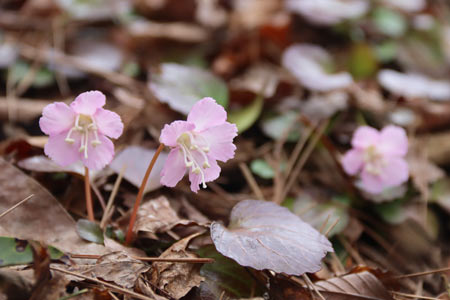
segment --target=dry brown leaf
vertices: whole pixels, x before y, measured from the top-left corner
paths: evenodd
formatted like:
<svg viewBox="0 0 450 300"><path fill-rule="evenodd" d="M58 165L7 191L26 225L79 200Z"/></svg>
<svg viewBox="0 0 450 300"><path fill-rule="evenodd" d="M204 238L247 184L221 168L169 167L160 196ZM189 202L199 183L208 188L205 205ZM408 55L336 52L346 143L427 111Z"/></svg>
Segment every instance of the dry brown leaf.
<svg viewBox="0 0 450 300"><path fill-rule="evenodd" d="M150 268L148 265L138 260L131 258L126 252L113 252L100 257L97 261L95 265L80 265L70 269L72 271L86 275L93 275L98 278L113 282L125 288L133 288L138 278L142 273L147 272Z"/></svg>
<svg viewBox="0 0 450 300"><path fill-rule="evenodd" d="M128 30L131 35L137 38L162 38L171 39L182 42L201 42L207 39L208 33L205 29L199 26L187 23L178 22L168 23L163 23L151 22L145 19L140 19L133 22L128 26Z"/></svg>
<svg viewBox="0 0 450 300"><path fill-rule="evenodd" d="M144 203L139 209L137 219L135 226L135 230L138 231L148 232L149 233L154 234L167 231L180 221L180 219L170 205L166 197L161 196L157 198Z"/></svg>
<svg viewBox="0 0 450 300"><path fill-rule="evenodd" d="M374 275L367 271L355 273L329 279L330 280L316 282L315 285L322 295L328 300L370 299L375 300L391 300L393 299L381 281Z"/></svg>
<svg viewBox="0 0 450 300"><path fill-rule="evenodd" d="M87 254L101 254L105 253L105 248L100 245L83 241L78 235L75 228L75 222L55 198L44 188L36 181L2 159L0 159L0 196L0 212L3 212L21 200L33 194L32 198L9 214L0 219L0 235L12 236L16 238L39 241L56 247L64 251Z"/></svg>
<svg viewBox="0 0 450 300"><path fill-rule="evenodd" d="M184 263L174 263L159 262L153 263L152 267L151 280L154 285L163 290L176 300L186 295L193 287L199 286L204 279L199 272L200 268L200 264ZM198 236L203 233L196 233L185 238L175 243L163 253L161 254L160 258L194 258L198 256L186 250L190 240Z"/></svg>

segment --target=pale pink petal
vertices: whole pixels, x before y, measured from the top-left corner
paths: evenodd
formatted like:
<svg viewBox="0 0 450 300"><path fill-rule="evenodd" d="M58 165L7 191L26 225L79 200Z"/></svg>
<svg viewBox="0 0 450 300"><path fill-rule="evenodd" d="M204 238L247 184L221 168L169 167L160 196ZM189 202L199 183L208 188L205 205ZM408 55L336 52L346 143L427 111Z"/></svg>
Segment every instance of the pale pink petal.
<svg viewBox="0 0 450 300"><path fill-rule="evenodd" d="M80 114L89 115L93 115L97 109L102 107L105 105L106 99L105 95L99 91L89 91L81 94L77 96L75 100L71 103L71 107L76 113Z"/></svg>
<svg viewBox="0 0 450 300"><path fill-rule="evenodd" d="M221 169L215 160L209 157L208 156L210 166L209 168L203 169L205 180L205 182L213 181L218 178L220 173ZM202 183L202 179L201 174L196 174L190 171L189 174L189 179L191 183L190 187L193 192L197 193L200 188L200 186ZM202 161L201 157L197 152L194 156L197 161Z"/></svg>
<svg viewBox="0 0 450 300"><path fill-rule="evenodd" d="M237 129L236 125L226 122L224 124L213 127L206 130L201 133L201 137L205 139L208 144L209 148L209 155L216 160L224 162L234 157L236 147L233 143L233 139L237 136Z"/></svg>
<svg viewBox="0 0 450 300"><path fill-rule="evenodd" d="M74 126L76 114L69 106L62 102L56 102L46 106L43 110L43 116L40 118L39 123L41 129L45 134L50 135L58 134L64 131L68 131L72 126Z"/></svg>
<svg viewBox="0 0 450 300"><path fill-rule="evenodd" d="M363 170L361 174L361 176L362 186L364 190L372 194L378 194L382 192L386 187L385 183L382 177L381 176L377 176Z"/></svg>
<svg viewBox="0 0 450 300"><path fill-rule="evenodd" d="M88 144L88 156L87 160L83 154L84 153L80 153L81 160L82 160L85 166L92 170L100 170L112 161L114 154L114 146L112 142L105 136L99 133L99 140L101 144L94 147L90 142ZM92 141L94 140L95 136L91 133L89 137L89 141Z"/></svg>
<svg viewBox="0 0 450 300"><path fill-rule="evenodd" d="M166 162L161 173L161 177L160 184L170 187L174 187L183 177L185 175L186 169L183 156L179 148L176 148L171 150L166 160Z"/></svg>
<svg viewBox="0 0 450 300"><path fill-rule="evenodd" d="M118 138L122 134L124 125L123 124L120 117L117 113L107 110L101 108L97 110L94 116L96 124L100 132L105 135L111 138Z"/></svg>
<svg viewBox="0 0 450 300"><path fill-rule="evenodd" d="M347 174L351 175L355 175L359 172L362 167L364 162L363 159L363 150L357 149L352 149L348 151L347 151L343 157L341 162L344 169Z"/></svg>
<svg viewBox="0 0 450 300"><path fill-rule="evenodd" d="M227 114L225 110L221 105L217 104L215 100L211 98L207 97L202 99L195 103L187 117L187 121L191 123L195 124L195 131L201 131L211 127L223 124L226 120Z"/></svg>
<svg viewBox="0 0 450 300"><path fill-rule="evenodd" d="M381 177L383 182L386 187L392 187L397 186L407 181L409 176L409 170L408 163L402 158L395 157L386 158L386 164L382 171Z"/></svg>
<svg viewBox="0 0 450 300"><path fill-rule="evenodd" d="M72 164L80 159L80 154L78 150L80 146L80 139L76 131L72 136L75 141L72 145L64 141L66 137L68 132L62 132L54 135L50 135L47 143L44 148L44 153L48 156L54 161L61 166L66 166Z"/></svg>
<svg viewBox="0 0 450 300"><path fill-rule="evenodd" d="M353 147L355 148L359 148L363 149L368 147L372 145L377 145L379 141L380 137L379 131L374 128L367 126L361 126L356 130L354 134L351 142Z"/></svg>
<svg viewBox="0 0 450 300"><path fill-rule="evenodd" d="M380 134L380 141L377 147L381 152L387 155L391 155L402 156L406 155L408 151L408 139L406 133L404 129L397 126L391 125L384 128L383 129Z"/></svg>
<svg viewBox="0 0 450 300"><path fill-rule="evenodd" d="M191 123L184 121L175 121L170 124L166 124L163 129L162 129L160 138L160 142L166 145L166 146L175 147L177 146L177 140L180 135L185 132L193 130L195 127L195 125Z"/></svg>

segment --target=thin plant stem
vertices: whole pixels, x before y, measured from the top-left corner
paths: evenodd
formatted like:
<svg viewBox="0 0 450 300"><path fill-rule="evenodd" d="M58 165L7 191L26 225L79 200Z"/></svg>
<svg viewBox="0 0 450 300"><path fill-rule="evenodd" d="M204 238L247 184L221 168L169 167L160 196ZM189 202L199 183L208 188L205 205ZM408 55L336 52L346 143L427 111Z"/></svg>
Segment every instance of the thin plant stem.
<svg viewBox="0 0 450 300"><path fill-rule="evenodd" d="M90 187L89 170L86 166L85 168L85 175L84 177L85 189L86 207L89 221L95 222L93 208L91 191Z"/></svg>
<svg viewBox="0 0 450 300"><path fill-rule="evenodd" d="M2 213L0 215L0 219L11 212L18 207L30 199L35 195L33 194L30 195L14 205Z"/></svg>
<svg viewBox="0 0 450 300"><path fill-rule="evenodd" d="M156 161L160 154L164 148L164 144L161 143L157 149L151 161L145 174L138 192L131 216L126 236L125 243L126 245L130 245L133 238L133 230L134 224L136 220L137 214L138 209L140 205L148 179Z"/></svg>

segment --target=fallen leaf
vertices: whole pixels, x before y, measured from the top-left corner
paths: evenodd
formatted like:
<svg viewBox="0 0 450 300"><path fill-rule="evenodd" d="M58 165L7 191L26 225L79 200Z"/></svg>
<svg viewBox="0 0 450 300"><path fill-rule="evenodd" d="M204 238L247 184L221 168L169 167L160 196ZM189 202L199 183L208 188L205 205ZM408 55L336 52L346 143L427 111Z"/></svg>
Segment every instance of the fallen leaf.
<svg viewBox="0 0 450 300"><path fill-rule="evenodd" d="M246 71L242 76L232 79L230 83L230 88L236 90L243 90L252 92L256 94L261 94L268 98L272 97L275 93L279 82L280 76L280 70L275 66L267 64L256 64Z"/></svg>
<svg viewBox="0 0 450 300"><path fill-rule="evenodd" d="M314 284L323 296L328 300L368 299L377 300L394 300L381 281L374 275L370 272L364 270L363 272L350 274L339 277L335 277L328 280L315 282Z"/></svg>
<svg viewBox="0 0 450 300"><path fill-rule="evenodd" d="M0 167L2 171L0 175L0 211L4 211L23 199L33 194L32 198L7 215L0 219L0 235L11 236L22 239L29 240L35 240L50 245L54 246L63 251L87 254L103 254L105 250L103 246L95 244L84 242L78 235L75 228L75 222L54 197L37 182L4 160L0 158Z"/></svg>
<svg viewBox="0 0 450 300"><path fill-rule="evenodd" d="M47 157L43 155L34 156L29 158L24 159L18 162L19 167L30 171L45 172L53 173L54 172L65 172L74 173L79 175L84 176L84 166L81 161L77 162L65 167L62 167ZM93 170L89 170L89 173L91 180L97 176L100 172Z"/></svg>
<svg viewBox="0 0 450 300"><path fill-rule="evenodd" d="M228 229L219 223L215 222L211 224L211 237L218 251L224 255L233 259L243 266L248 266L258 270L269 269L279 273L284 273L292 275L300 275L306 272L316 272L321 269L321 261L327 252L333 251L331 243L310 225L304 222L297 216L290 212L287 208L276 205L275 203L255 200L245 200L238 203L232 210Z"/></svg>
<svg viewBox="0 0 450 300"><path fill-rule="evenodd" d="M162 72L158 73L152 73L150 77L151 79L149 86L156 96L161 102L166 103L174 110L187 115L195 103L205 97L212 97L220 104L226 108L228 103L228 89L226 83L220 78L209 71L195 67L182 65L173 63L165 63L160 66Z"/></svg>
<svg viewBox="0 0 450 300"><path fill-rule="evenodd" d="M132 258L123 252L114 252L105 255L99 258L94 266L88 271L87 270L82 273L87 274L93 274L97 277L105 280L114 282L120 286L127 288L133 288L140 274L147 272L150 268L147 264Z"/></svg>
<svg viewBox="0 0 450 300"><path fill-rule="evenodd" d="M200 274L200 264L183 263L156 262L152 264L151 277L151 281L154 285L163 290L176 300L186 295L193 287L199 286L204 279ZM193 258L197 257L195 254L186 250L190 240L201 234L202 233L196 233L185 238L175 243L160 255L160 258Z"/></svg>
<svg viewBox="0 0 450 300"><path fill-rule="evenodd" d="M168 230L181 220L180 219L172 208L169 202L165 196L161 196L157 198L146 202L141 205L138 211L137 219L135 225L135 231L141 231L148 232L153 234L161 232L164 232Z"/></svg>
<svg viewBox="0 0 450 300"><path fill-rule="evenodd" d="M205 276L205 281L202 282L197 292L203 300L206 295L211 295L213 299L219 299L223 291L225 291L225 295L233 298L238 297L244 298L253 295L258 295L262 292L257 281L246 269L235 262L235 261L224 256L218 252L212 244L198 249L196 252L200 257L214 258L214 263L203 265L200 270L200 275Z"/></svg>
<svg viewBox="0 0 450 300"><path fill-rule="evenodd" d="M243 108L238 110L232 111L228 114L228 122L236 124L239 132L240 133L250 128L256 121L259 117L262 111L264 102L262 96L257 96L253 102L247 106Z"/></svg>
<svg viewBox="0 0 450 300"><path fill-rule="evenodd" d="M123 177L135 186L140 187L147 168L156 151L152 149L148 149L138 146L129 146L119 153L114 159L110 165L110 168L119 174L124 166L126 167ZM162 152L156 162L151 173L146 185L145 192L149 192L157 189L161 187L160 180L160 174L167 157L167 153Z"/></svg>

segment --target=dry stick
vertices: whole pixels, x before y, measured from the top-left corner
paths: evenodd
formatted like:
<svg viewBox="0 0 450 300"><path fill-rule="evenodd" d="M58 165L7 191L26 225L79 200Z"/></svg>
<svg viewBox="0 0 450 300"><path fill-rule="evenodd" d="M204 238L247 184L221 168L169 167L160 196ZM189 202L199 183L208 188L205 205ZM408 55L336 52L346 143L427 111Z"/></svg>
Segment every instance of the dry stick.
<svg viewBox="0 0 450 300"><path fill-rule="evenodd" d="M95 222L94 214L93 210L92 197L90 187L89 170L86 166L85 169L85 175L84 177L85 189L86 207L88 215L88 220L94 222Z"/></svg>
<svg viewBox="0 0 450 300"><path fill-rule="evenodd" d="M115 182L111 193L109 198L102 218L100 224L100 228L104 228L108 219L111 214L110 213L115 197L116 196L121 182L126 169L126 165L123 165Z"/></svg>
<svg viewBox="0 0 450 300"><path fill-rule="evenodd" d="M59 272L67 274L95 282L99 284L101 284L112 289L125 295L129 295L139 299L146 300L154 300L154 299L127 289L115 285L102 280L77 273L57 268L50 266L50 269Z"/></svg>
<svg viewBox="0 0 450 300"><path fill-rule="evenodd" d="M2 213L0 215L0 219L5 216L11 212L19 206L21 205L30 199L35 195L33 194L30 195L16 204L11 207Z"/></svg>
<svg viewBox="0 0 450 300"><path fill-rule="evenodd" d="M325 130L328 124L328 120L320 126L315 135L310 142L306 148L304 153L297 163L293 170L283 193L281 199L284 199L287 195L299 174L302 168L306 162L310 155L314 149L321 136Z"/></svg>
<svg viewBox="0 0 450 300"><path fill-rule="evenodd" d="M289 176L291 171L293 168L299 156L307 141L309 137L313 131L313 127L308 127L306 131L302 133L301 137L296 144L292 153L289 159L285 172L286 176Z"/></svg>
<svg viewBox="0 0 450 300"><path fill-rule="evenodd" d="M239 167L241 170L247 182L258 199L266 201L263 194L254 177L248 167L245 163L241 162L240 164L239 162Z"/></svg>
<svg viewBox="0 0 450 300"><path fill-rule="evenodd" d="M330 227L325 231L324 235L327 236L328 236L328 235L335 226L339 223L340 219L340 217L338 217L334 223L332 223Z"/></svg>
<svg viewBox="0 0 450 300"><path fill-rule="evenodd" d="M412 294L403 293L394 291L389 291L392 293L396 295L405 297L410 298L415 298L431 300L439 300L439 298L433 297L422 296L418 295Z"/></svg>
<svg viewBox="0 0 450 300"><path fill-rule="evenodd" d="M138 260L153 262L170 262L191 263L213 263L215 259L209 258L190 258L192 257L184 258L171 258L149 257L145 257L131 256L131 258ZM80 254L69 254L71 258L92 259L99 259L102 255Z"/></svg>
<svg viewBox="0 0 450 300"><path fill-rule="evenodd" d="M161 143L157 149L151 161L145 174L138 192L131 216L126 237L125 245L130 245L131 242L133 237L133 230L134 224L136 220L137 214L138 209L140 205L148 179L155 163L158 157L164 148L164 144Z"/></svg>
<svg viewBox="0 0 450 300"><path fill-rule="evenodd" d="M446 267L448 268L443 268L434 270L426 271L415 273L403 275L396 276L386 278L388 279L400 279L416 277L423 276L431 274L439 273L444 272L450 271L450 267Z"/></svg>
<svg viewBox="0 0 450 300"><path fill-rule="evenodd" d="M327 300L324 297L312 282L306 273L302 275L303 278L309 287L310 285L316 293L321 299L322 300Z"/></svg>

